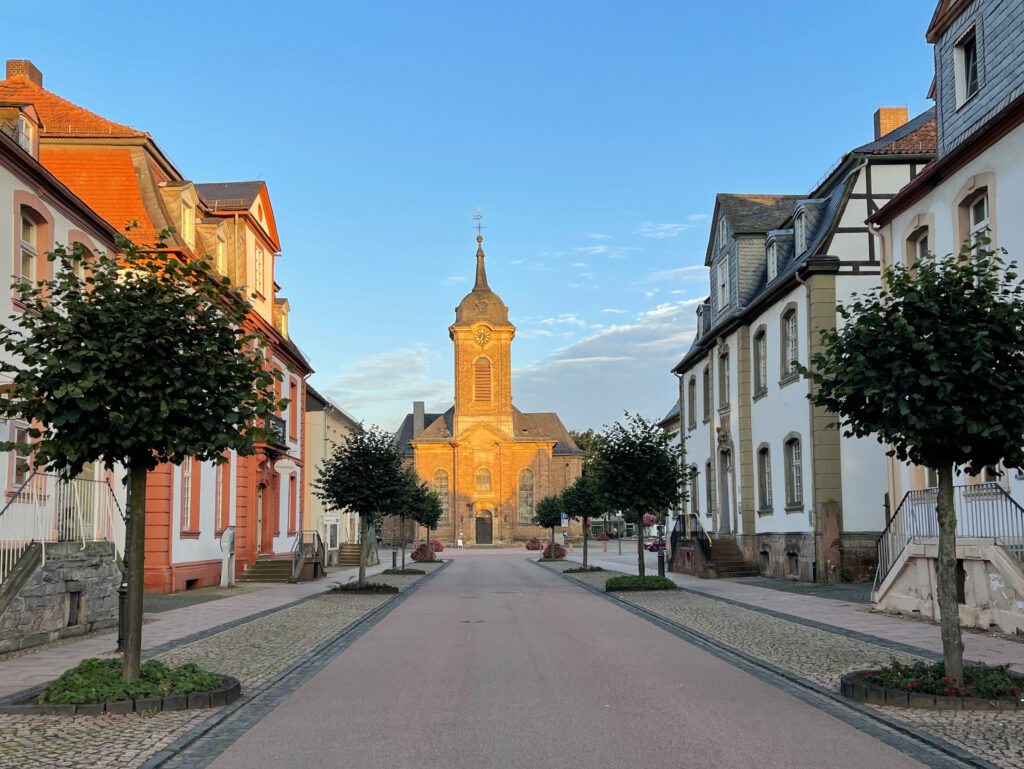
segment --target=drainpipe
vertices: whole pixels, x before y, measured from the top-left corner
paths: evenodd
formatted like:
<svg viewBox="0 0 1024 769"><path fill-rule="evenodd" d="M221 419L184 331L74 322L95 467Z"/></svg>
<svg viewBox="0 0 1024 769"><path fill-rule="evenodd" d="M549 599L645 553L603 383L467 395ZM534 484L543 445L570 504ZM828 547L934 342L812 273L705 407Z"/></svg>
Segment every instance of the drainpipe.
<svg viewBox="0 0 1024 769"><path fill-rule="evenodd" d="M812 564L812 582L817 583L818 550L819 518L816 508L816 494L812 488L812 505L811 514L812 536L812 548L811 552ZM808 310L810 307L810 289L806 282L801 276L798 268L793 274L798 284L805 287ZM812 435L809 443L812 449L811 460L813 464L813 416L810 425ZM808 324L807 337L810 338L810 317L808 311ZM812 480L813 478L813 466L812 468Z"/></svg>

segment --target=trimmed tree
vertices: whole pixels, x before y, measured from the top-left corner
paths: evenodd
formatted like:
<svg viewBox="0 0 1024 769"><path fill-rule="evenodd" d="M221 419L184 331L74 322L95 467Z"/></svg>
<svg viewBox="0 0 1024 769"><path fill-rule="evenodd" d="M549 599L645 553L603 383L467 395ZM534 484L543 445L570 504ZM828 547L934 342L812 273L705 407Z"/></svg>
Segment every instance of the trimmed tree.
<svg viewBox="0 0 1024 769"><path fill-rule="evenodd" d="M550 529L550 554L553 558L555 554L555 528L561 524L561 517L563 510L562 500L556 495L550 495L538 500L532 521L538 525Z"/></svg>
<svg viewBox="0 0 1024 769"><path fill-rule="evenodd" d="M584 472L573 484L564 489L561 495L564 511L570 520L581 520L583 525L583 567L588 568L588 535L589 521L595 511L599 511L601 500L597 483L593 472Z"/></svg>
<svg viewBox="0 0 1024 769"><path fill-rule="evenodd" d="M58 247L47 256L56 266L54 278L34 283L16 281L12 287L25 309L0 331L0 344L15 360L1 369L14 377L6 399L0 399L0 415L30 422L31 446L0 442L0 449L31 451L33 467L48 466L68 477L76 476L88 462L127 466L129 488L126 631L123 671L127 679L138 679L140 665L147 474L163 462L179 464L192 458L219 463L227 449L246 456L255 453L254 443L268 437L262 421L286 402L275 402L272 384L281 373L266 368L260 339L243 329L251 308L243 291L218 274L205 258L185 263L148 251L118 235L119 255L91 254L81 243Z"/></svg>
<svg viewBox="0 0 1024 769"><path fill-rule="evenodd" d="M617 422L605 432L596 463L596 479L599 492L608 508L618 510L626 521L633 523L637 529L638 572L641 577L645 576L643 541L641 530L644 514L652 514L661 522L667 510L686 500L685 481L687 474L680 464L681 446L674 435L639 415L626 412L624 422Z"/></svg>
<svg viewBox="0 0 1024 769"><path fill-rule="evenodd" d="M430 488L428 483L417 481L410 497L409 512L409 517L419 525L423 526L427 529L428 553L429 560L434 560L434 547L432 535L432 530L438 523L443 512L442 502L439 496ZM403 547L403 569L404 567L404 545Z"/></svg>
<svg viewBox="0 0 1024 769"><path fill-rule="evenodd" d="M883 288L853 298L849 304L837 307L843 328L822 331L823 352L815 354L802 373L812 381L811 402L837 414L844 436L875 436L899 460L938 470L938 599L945 666L948 677L963 680L963 649L956 592L956 517L952 476L963 468L978 474L987 466L1024 467L1021 444L1024 433L1024 358L1024 286L985 241L972 248L966 244L958 255L922 257L909 271L901 265L885 270Z"/></svg>
<svg viewBox="0 0 1024 769"><path fill-rule="evenodd" d="M311 486L314 495L323 502L338 509L348 508L359 515L361 546L358 583L365 586L370 524L378 524L383 512L392 512L406 493L401 456L393 445L391 436L375 425L367 429L357 429L334 446L330 456L325 460Z"/></svg>

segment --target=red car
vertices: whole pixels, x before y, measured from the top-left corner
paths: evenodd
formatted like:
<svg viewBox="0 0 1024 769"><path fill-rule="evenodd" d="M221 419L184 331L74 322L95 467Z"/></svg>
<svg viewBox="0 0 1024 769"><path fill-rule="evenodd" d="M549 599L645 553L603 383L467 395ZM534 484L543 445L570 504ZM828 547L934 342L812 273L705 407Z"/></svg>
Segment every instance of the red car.
<svg viewBox="0 0 1024 769"><path fill-rule="evenodd" d="M645 549L652 552L656 552L665 548L665 541L664 537L660 538L654 539L644 545Z"/></svg>

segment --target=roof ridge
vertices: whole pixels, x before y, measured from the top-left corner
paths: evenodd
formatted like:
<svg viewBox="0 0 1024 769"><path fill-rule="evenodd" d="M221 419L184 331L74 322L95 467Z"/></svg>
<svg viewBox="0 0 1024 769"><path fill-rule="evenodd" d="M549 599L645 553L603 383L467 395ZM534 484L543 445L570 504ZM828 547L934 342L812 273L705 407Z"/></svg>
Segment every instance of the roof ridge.
<svg viewBox="0 0 1024 769"><path fill-rule="evenodd" d="M43 96L44 102L41 109L39 101L28 99L27 101L33 104L39 113L45 113L48 106L44 100L51 100L59 106L74 112L84 113L83 116L116 129L118 134L150 138L150 133L108 119L46 89L23 76L16 76L0 81L0 100L11 100L12 95L4 94L5 88L38 92ZM59 135L73 132L87 134L101 133L96 129L80 128L76 131L69 127L75 124L71 121L66 121L69 128L66 132L61 131L58 126L48 127L48 123L59 124L61 119L55 115L51 115L49 119L40 114L43 134ZM108 129L108 133L115 134Z"/></svg>

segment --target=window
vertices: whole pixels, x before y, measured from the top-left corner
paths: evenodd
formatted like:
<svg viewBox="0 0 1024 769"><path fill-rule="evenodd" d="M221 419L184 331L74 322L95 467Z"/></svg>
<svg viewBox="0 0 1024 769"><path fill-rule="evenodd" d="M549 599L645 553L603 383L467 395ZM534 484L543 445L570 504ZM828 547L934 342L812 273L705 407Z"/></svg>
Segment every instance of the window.
<svg viewBox="0 0 1024 769"><path fill-rule="evenodd" d="M938 474L936 468L926 468L926 488L937 488L938 484Z"/></svg>
<svg viewBox="0 0 1024 769"><path fill-rule="evenodd" d="M439 498L441 502L441 515L438 521L439 525L449 523L449 510L450 506L449 483L449 478L447 470L443 469L439 469L434 473L433 480L433 490Z"/></svg>
<svg viewBox="0 0 1024 769"><path fill-rule="evenodd" d="M972 27L960 40L954 48L954 80L956 103L957 109L974 96L979 91L979 79L978 56L976 29Z"/></svg>
<svg viewBox="0 0 1024 769"><path fill-rule="evenodd" d="M773 281L777 275L777 250L776 243L773 241L767 245L766 250L767 278L767 282Z"/></svg>
<svg viewBox="0 0 1024 769"><path fill-rule="evenodd" d="M727 241L727 226L725 217L720 217L719 221L718 230L719 247L724 248Z"/></svg>
<svg viewBox="0 0 1024 769"><path fill-rule="evenodd" d="M706 512L707 517L712 517L713 505L713 488L711 463L709 459L705 466L705 480Z"/></svg>
<svg viewBox="0 0 1024 769"><path fill-rule="evenodd" d="M986 190L975 196L967 205L968 211L969 233L970 244L975 255L984 247L983 240L989 237L990 230L989 223L989 198Z"/></svg>
<svg viewBox="0 0 1024 769"><path fill-rule="evenodd" d="M485 468L479 468L476 474L476 491L482 493L491 493L491 474L489 470Z"/></svg>
<svg viewBox="0 0 1024 769"><path fill-rule="evenodd" d="M200 464L196 459L188 458L182 464L181 530L183 534L196 534L198 530L200 479Z"/></svg>
<svg viewBox="0 0 1024 769"><path fill-rule="evenodd" d="M798 338L797 315L796 310L792 309L784 313L782 321L783 338L782 357L782 375L784 379L796 375L795 363L798 359Z"/></svg>
<svg viewBox="0 0 1024 769"><path fill-rule="evenodd" d="M33 125L25 116L19 116L17 130L17 142L27 153L32 153L33 143Z"/></svg>
<svg viewBox="0 0 1024 769"><path fill-rule="evenodd" d="M194 208L183 201L182 206L182 236L189 247L194 246L195 230L195 215Z"/></svg>
<svg viewBox="0 0 1024 769"><path fill-rule="evenodd" d="M707 422L710 418L711 406L711 381L710 366L705 366L702 377L703 395L703 420Z"/></svg>
<svg viewBox="0 0 1024 769"><path fill-rule="evenodd" d="M20 236L20 258L16 277L24 281L35 282L36 268L38 253L38 225L23 211L21 215Z"/></svg>
<svg viewBox="0 0 1024 769"><path fill-rule="evenodd" d="M255 248L255 266L254 277L255 281L254 290L261 295L264 295L264 252L262 247L258 245Z"/></svg>
<svg viewBox="0 0 1024 769"><path fill-rule="evenodd" d="M765 331L760 331L755 335L754 342L754 395L767 391L767 344Z"/></svg>
<svg viewBox="0 0 1024 769"><path fill-rule="evenodd" d="M801 255L805 251L807 246L806 241L806 218L804 212L800 212L796 217L795 222L795 251L797 256Z"/></svg>
<svg viewBox="0 0 1024 769"><path fill-rule="evenodd" d="M759 482L758 495L758 503L759 511L764 512L770 511L772 507L771 475L770 460L770 454L768 446L762 446L758 452L758 478Z"/></svg>
<svg viewBox="0 0 1024 769"><path fill-rule="evenodd" d="M730 392L729 394L730 385L729 356L727 352L719 357L719 406L723 407L729 404L730 400Z"/></svg>
<svg viewBox="0 0 1024 769"><path fill-rule="evenodd" d="M215 486L216 484L215 509L216 531L223 532L230 524L230 475L231 471L230 454L225 454L226 461L215 466Z"/></svg>
<svg viewBox="0 0 1024 769"><path fill-rule="evenodd" d="M476 360L474 366L474 400L480 402L487 402L491 401L491 365L488 359L481 357Z"/></svg>
<svg viewBox="0 0 1024 769"><path fill-rule="evenodd" d="M223 240L218 238L215 249L215 267L220 274L227 274L226 247L226 242Z"/></svg>
<svg viewBox="0 0 1024 769"><path fill-rule="evenodd" d="M518 506L518 519L520 523L530 523L534 514L534 475L532 470L528 469L523 469L519 475Z"/></svg>
<svg viewBox="0 0 1024 769"><path fill-rule="evenodd" d="M691 376L688 382L687 393L687 403L688 425L691 429L696 426L696 392L697 386L695 377Z"/></svg>
<svg viewBox="0 0 1024 769"><path fill-rule="evenodd" d="M998 466L987 466L983 468L982 481L985 483L997 483L1002 475Z"/></svg>
<svg viewBox="0 0 1024 769"><path fill-rule="evenodd" d="M298 437L298 413L299 401L301 397L298 380L294 378L290 378L289 387L288 424L289 437L293 441L297 441Z"/></svg>
<svg viewBox="0 0 1024 769"><path fill-rule="evenodd" d="M786 478L786 508L801 508L803 503L802 498L802 464L801 443L797 436L786 441L785 446Z"/></svg>
<svg viewBox="0 0 1024 769"><path fill-rule="evenodd" d="M719 312L723 311L729 304L728 277L728 269L727 260L723 259L718 266L719 296Z"/></svg>
<svg viewBox="0 0 1024 769"><path fill-rule="evenodd" d="M697 466L693 465L690 469L691 474L689 486L690 500L690 512L695 515L699 515L698 475Z"/></svg>
<svg viewBox="0 0 1024 769"><path fill-rule="evenodd" d="M13 451L14 466L13 471L13 481L10 485L16 489L26 482L31 475L31 454L24 446L30 443L27 425L14 425L12 441L18 444L22 444L22 447L16 446Z"/></svg>
<svg viewBox="0 0 1024 769"><path fill-rule="evenodd" d="M926 231L915 240L914 248L915 262L920 260L927 256L929 249L929 241L928 232Z"/></svg>
<svg viewBox="0 0 1024 769"><path fill-rule="evenodd" d="M295 534L298 528L297 513L297 478L294 473L289 475L288 484L288 534Z"/></svg>

